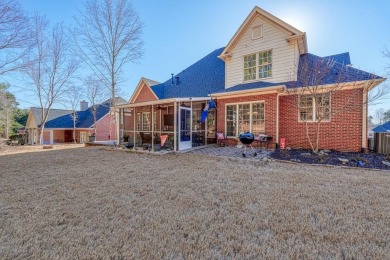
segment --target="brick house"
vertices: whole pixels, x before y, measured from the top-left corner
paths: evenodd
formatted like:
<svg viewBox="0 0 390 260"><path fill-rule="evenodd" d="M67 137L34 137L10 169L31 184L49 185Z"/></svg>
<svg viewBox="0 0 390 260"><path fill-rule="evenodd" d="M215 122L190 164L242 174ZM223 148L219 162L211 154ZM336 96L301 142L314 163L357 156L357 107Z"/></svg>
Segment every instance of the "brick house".
<svg viewBox="0 0 390 260"><path fill-rule="evenodd" d="M224 133L229 144L235 144L240 133L249 132L271 136L274 143L278 144L280 138L285 138L287 146L309 148L306 131L314 131L321 119L321 126L319 148L349 151L359 151L367 146L367 96L369 91L384 81L384 78L353 68L348 53L321 57L308 53L306 34L256 6L226 46L214 51L181 72L161 84L142 77L127 105L117 106L120 117L119 137L128 136L137 145L144 143L152 145L157 144L161 136L170 136L172 150L181 150L208 143L215 142L216 131ZM202 113L212 98L217 108L209 109L207 119L203 122ZM343 109L350 102L349 109Z"/></svg>
<svg viewBox="0 0 390 260"><path fill-rule="evenodd" d="M29 113L26 125L26 127L28 134L28 144L35 144L40 143L44 144L65 143L73 142L73 110L55 109L51 109L49 112L48 119L45 125L42 142L39 142L39 130L42 116L41 113L42 112L41 108L31 107ZM77 143L84 143L88 141L88 136L95 134L95 140L98 141L102 141L117 140L117 128L115 123L114 116L110 112L110 99L96 106L96 133L95 133L93 107L88 107L88 102L84 101L80 101L80 111L76 111L76 126L75 135ZM117 104L126 103L122 98L118 98Z"/></svg>

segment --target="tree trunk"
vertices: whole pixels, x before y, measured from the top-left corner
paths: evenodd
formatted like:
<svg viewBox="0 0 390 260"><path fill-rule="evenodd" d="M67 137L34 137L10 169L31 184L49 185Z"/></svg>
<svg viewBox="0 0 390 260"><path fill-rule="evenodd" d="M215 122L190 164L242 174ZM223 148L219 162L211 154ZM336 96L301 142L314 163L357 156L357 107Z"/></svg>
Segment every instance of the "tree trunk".
<svg viewBox="0 0 390 260"><path fill-rule="evenodd" d="M307 122L305 120L306 135L307 138L309 142L311 148L314 153L315 151L312 141L311 140L311 138L309 132L309 127Z"/></svg>

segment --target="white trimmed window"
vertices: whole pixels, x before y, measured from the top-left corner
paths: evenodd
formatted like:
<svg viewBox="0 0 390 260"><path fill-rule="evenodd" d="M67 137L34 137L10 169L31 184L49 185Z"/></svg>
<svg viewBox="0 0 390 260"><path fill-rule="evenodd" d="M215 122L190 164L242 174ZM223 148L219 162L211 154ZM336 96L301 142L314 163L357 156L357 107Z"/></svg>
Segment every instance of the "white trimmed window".
<svg viewBox="0 0 390 260"><path fill-rule="evenodd" d="M265 131L264 102L253 102L255 103L250 103L230 104L226 106L226 136L237 136L242 133L246 132L250 132L256 135L266 132Z"/></svg>
<svg viewBox="0 0 390 260"><path fill-rule="evenodd" d="M244 81L246 81L258 79L271 78L272 76L272 50L268 50L268 51L261 52L254 54L244 56Z"/></svg>
<svg viewBox="0 0 390 260"><path fill-rule="evenodd" d="M256 78L256 54L252 54L254 55L249 55L244 57L244 81L257 79Z"/></svg>
<svg viewBox="0 0 390 260"><path fill-rule="evenodd" d="M316 97L313 95L301 95L299 98L299 110L300 114L299 117L300 121L330 121L330 109L331 105L330 100L330 93L323 93L321 94L317 94Z"/></svg>
<svg viewBox="0 0 390 260"><path fill-rule="evenodd" d="M142 115L142 130L148 130L146 131L150 130L151 125L150 122L150 112L143 112Z"/></svg>

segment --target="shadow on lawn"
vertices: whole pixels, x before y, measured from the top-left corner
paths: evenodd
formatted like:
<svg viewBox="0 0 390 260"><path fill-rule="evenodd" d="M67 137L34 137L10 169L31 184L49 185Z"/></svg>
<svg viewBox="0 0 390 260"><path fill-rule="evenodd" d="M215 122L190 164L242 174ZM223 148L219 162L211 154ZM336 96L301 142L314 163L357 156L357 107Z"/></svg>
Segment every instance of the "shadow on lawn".
<svg viewBox="0 0 390 260"><path fill-rule="evenodd" d="M277 149L269 157L280 160L296 162L300 163L317 164L331 165L338 166L343 166L356 167L378 169L386 170L390 170L390 156L382 155L374 153L370 153L366 154L364 153L342 152L330 150L323 150L318 153L313 153L311 150L301 149L281 150ZM340 159L346 159L344 165Z"/></svg>

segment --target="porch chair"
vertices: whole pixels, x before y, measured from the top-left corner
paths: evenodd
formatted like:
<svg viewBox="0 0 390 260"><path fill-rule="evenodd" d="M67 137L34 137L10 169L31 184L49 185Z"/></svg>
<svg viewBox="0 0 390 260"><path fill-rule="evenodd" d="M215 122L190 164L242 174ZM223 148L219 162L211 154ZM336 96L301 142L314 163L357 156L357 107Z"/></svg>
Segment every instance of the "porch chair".
<svg viewBox="0 0 390 260"><path fill-rule="evenodd" d="M221 147L221 146L225 146L226 145L226 141L225 143L226 139L224 133L225 132L218 132L216 133L217 137L217 145Z"/></svg>

